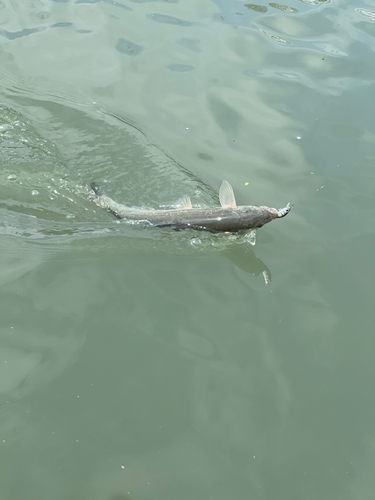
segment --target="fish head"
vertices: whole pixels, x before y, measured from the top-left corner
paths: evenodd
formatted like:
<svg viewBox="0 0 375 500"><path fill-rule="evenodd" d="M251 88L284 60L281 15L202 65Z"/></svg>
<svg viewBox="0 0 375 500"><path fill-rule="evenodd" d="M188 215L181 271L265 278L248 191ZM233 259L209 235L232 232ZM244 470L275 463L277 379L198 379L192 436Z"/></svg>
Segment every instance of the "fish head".
<svg viewBox="0 0 375 500"><path fill-rule="evenodd" d="M241 207L237 207L237 213L240 219L241 229L256 229L261 227L267 223L270 222L278 216L278 210L269 207L263 206L243 206Z"/></svg>

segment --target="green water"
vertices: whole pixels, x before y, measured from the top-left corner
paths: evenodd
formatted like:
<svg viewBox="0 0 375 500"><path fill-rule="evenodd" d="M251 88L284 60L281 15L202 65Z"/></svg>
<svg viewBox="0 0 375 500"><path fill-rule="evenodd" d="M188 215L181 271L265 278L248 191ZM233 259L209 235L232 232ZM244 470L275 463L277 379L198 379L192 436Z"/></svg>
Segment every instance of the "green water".
<svg viewBox="0 0 375 500"><path fill-rule="evenodd" d="M245 4L236 0L176 0L32 1L0 2L0 454L0 500L259 500L373 500L375 487L374 312L374 171L375 9L369 3L309 0L290 0L288 4ZM87 185L97 181L116 201L136 206L167 207L186 194L195 206L218 206L217 193L223 178L232 183L238 203L283 207L289 201L295 205L290 215L259 230L256 247L224 235L126 226L87 200Z"/></svg>

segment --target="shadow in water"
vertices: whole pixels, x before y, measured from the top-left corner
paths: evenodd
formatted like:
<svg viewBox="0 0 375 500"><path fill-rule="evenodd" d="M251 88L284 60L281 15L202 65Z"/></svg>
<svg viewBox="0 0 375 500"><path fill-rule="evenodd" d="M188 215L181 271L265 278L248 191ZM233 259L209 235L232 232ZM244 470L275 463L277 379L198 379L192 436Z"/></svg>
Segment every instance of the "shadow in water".
<svg viewBox="0 0 375 500"><path fill-rule="evenodd" d="M248 273L253 275L258 276L262 274L267 284L271 281L271 272L270 270L263 261L256 257L253 247L249 244L235 244L228 249L224 251L224 255L230 260L238 267L242 270Z"/></svg>

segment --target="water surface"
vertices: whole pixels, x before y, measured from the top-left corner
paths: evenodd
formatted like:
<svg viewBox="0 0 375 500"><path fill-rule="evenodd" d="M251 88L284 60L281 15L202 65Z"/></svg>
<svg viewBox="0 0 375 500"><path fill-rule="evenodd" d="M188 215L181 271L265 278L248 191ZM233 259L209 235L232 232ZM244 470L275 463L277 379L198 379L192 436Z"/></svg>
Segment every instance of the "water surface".
<svg viewBox="0 0 375 500"><path fill-rule="evenodd" d="M0 6L0 286L0 392L1 498L61 500L193 499L372 500L375 451L373 385L374 219L374 125L373 118L375 9L369 4L313 0L252 4L235 0L197 1L53 1L38 2L3 2ZM239 204L262 204L279 208L289 201L296 205L290 215L259 230L256 246L221 235L126 226L87 200L88 185L95 180L118 202L136 206L169 207L186 194L196 206L217 206L217 193L223 178L232 183Z"/></svg>

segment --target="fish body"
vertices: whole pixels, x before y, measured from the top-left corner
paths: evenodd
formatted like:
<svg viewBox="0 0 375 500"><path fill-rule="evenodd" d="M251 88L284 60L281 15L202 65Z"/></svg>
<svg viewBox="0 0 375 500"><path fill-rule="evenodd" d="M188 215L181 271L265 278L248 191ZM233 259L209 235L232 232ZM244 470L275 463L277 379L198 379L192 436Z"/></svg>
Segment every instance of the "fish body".
<svg viewBox="0 0 375 500"><path fill-rule="evenodd" d="M284 208L279 210L263 206L237 206L235 200L232 187L225 180L220 189L219 196L222 207L212 208L192 208L190 200L187 196L182 201L180 209L158 210L134 208L119 204L103 193L95 184L90 185L92 190L89 196L98 206L113 214L116 218L155 227L171 227L177 229L192 229L213 232L245 232L257 229L276 218L284 217L290 210L289 204Z"/></svg>

